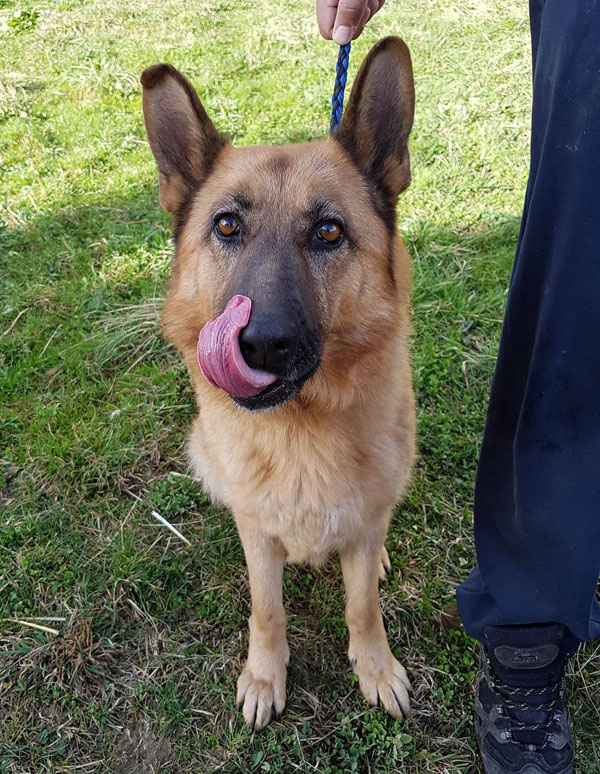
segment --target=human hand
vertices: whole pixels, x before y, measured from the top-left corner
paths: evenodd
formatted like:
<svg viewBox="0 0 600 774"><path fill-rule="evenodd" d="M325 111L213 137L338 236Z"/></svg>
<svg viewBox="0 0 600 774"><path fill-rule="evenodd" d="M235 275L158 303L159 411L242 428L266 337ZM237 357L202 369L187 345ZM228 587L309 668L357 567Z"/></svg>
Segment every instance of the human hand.
<svg viewBox="0 0 600 774"><path fill-rule="evenodd" d="M345 45L360 35L368 21L383 5L386 0L317 0L317 18L320 31L322 36L327 39L332 39L339 45Z"/></svg>

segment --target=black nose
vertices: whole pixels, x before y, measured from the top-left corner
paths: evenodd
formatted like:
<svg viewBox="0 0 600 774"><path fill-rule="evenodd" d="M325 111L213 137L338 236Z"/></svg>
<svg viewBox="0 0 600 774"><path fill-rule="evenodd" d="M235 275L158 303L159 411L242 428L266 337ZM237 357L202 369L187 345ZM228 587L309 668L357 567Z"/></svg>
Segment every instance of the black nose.
<svg viewBox="0 0 600 774"><path fill-rule="evenodd" d="M253 312L249 323L240 333L239 342L242 355L247 364L252 368L279 373L283 364L291 358L297 348L297 332L291 323L283 319L257 315Z"/></svg>

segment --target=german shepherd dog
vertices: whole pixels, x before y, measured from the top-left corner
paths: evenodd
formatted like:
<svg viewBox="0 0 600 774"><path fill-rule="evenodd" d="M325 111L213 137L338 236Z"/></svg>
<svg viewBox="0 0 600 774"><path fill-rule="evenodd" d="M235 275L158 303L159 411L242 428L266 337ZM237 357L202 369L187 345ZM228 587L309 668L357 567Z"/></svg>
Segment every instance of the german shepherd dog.
<svg viewBox="0 0 600 774"><path fill-rule="evenodd" d="M280 715L286 702L286 667L289 659L282 591L284 561L320 565L333 553L339 553L345 586L350 661L366 699L397 717L410 712L410 681L388 645L378 601L378 580L390 564L384 544L392 511L409 480L415 449L415 409L408 348L410 277L409 257L397 233L395 212L398 196L410 183L408 140L414 113L414 87L409 50L402 40L390 36L374 45L359 71L340 128L324 141L278 147L235 148L216 130L187 79L167 63L150 66L141 76L145 125L159 173L160 205L173 213L176 254L162 320L167 338L179 349L191 374L198 409L189 440L189 458L210 496L232 512L245 550L252 600L247 661L238 682L237 700L248 725L258 730Z"/></svg>

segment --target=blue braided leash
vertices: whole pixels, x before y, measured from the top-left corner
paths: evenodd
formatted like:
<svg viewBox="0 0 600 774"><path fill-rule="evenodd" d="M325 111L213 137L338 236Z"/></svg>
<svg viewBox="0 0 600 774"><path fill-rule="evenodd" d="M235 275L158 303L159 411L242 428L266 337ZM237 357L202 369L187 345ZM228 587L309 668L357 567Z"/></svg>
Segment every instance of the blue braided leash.
<svg viewBox="0 0 600 774"><path fill-rule="evenodd" d="M344 46L340 46L336 67L336 74L332 99L332 109L330 123L330 134L335 133L339 127L342 117L343 109L344 93L347 80L347 74L349 62L349 57L351 46L351 42Z"/></svg>

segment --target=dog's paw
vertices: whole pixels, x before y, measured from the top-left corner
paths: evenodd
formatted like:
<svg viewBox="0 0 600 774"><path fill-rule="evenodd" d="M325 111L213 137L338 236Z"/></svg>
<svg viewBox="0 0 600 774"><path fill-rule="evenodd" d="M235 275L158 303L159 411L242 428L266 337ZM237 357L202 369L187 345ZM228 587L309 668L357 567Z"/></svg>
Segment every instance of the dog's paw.
<svg viewBox="0 0 600 774"><path fill-rule="evenodd" d="M381 581L385 581L391 571L391 564L387 550L385 546L383 546L380 560L379 573L379 578Z"/></svg>
<svg viewBox="0 0 600 774"><path fill-rule="evenodd" d="M265 668L256 667L252 669L248 663L238 679L237 694L237 707L242 710L246 724L253 730L261 730L273 720L278 719L282 713L286 702L286 667L282 664L279 668L270 663L267 673Z"/></svg>
<svg viewBox="0 0 600 774"><path fill-rule="evenodd" d="M412 688L404 667L395 659L386 642L384 646L377 647L371 650L363 648L348 654L355 673L358 677L360 689L364 697L371 705L382 707L390 714L395 717L407 717L410 713L410 695Z"/></svg>

